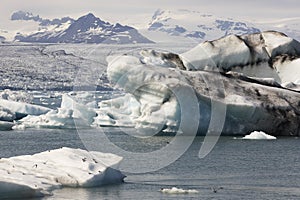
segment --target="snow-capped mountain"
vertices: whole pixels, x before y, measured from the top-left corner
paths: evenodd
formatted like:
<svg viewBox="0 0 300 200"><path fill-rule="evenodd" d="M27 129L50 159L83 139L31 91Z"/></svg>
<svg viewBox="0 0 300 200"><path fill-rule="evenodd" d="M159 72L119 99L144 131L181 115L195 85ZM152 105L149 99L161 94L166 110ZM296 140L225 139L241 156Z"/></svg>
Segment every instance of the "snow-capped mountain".
<svg viewBox="0 0 300 200"><path fill-rule="evenodd" d="M231 34L236 34L240 35L260 32L261 31L252 24L248 22L233 20L235 19L217 17L212 15L208 15L197 11L182 10L172 11L157 10L154 14L151 21L148 26L148 31L162 32L166 33L171 36L180 36L194 40L209 40L225 36Z"/></svg>
<svg viewBox="0 0 300 200"><path fill-rule="evenodd" d="M255 21L254 22L256 25L258 27L262 30L273 30L285 33L287 35L299 41L300 41L300 17L297 17L293 18L287 18L264 21L265 20Z"/></svg>
<svg viewBox="0 0 300 200"><path fill-rule="evenodd" d="M29 34L19 33L15 36L15 40L22 42L29 42L52 43L98 43L115 44L138 43L153 43L151 41L140 34L137 30L132 27L128 26L124 26L118 23L112 24L103 21L99 18L90 13L75 20L68 17L60 19L55 19L51 20L47 19L43 19L30 13L20 11L15 13L11 16L11 20L17 20L34 21L39 23L39 30Z"/></svg>

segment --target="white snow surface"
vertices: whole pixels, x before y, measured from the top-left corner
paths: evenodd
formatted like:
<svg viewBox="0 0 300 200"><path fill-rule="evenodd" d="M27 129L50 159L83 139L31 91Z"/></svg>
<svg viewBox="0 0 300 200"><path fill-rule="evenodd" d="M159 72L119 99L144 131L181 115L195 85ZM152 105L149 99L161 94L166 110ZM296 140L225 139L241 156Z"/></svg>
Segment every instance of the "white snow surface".
<svg viewBox="0 0 300 200"><path fill-rule="evenodd" d="M243 139L254 140L273 140L277 139L276 137L269 135L261 131L255 131L250 134L243 137Z"/></svg>
<svg viewBox="0 0 300 200"><path fill-rule="evenodd" d="M17 198L26 198L39 197L50 194L51 191L62 187L92 187L101 186L107 184L121 183L125 176L119 171L116 169L123 158L113 154L97 152L89 152L85 150L68 148L64 147L64 148L48 151L32 155L19 156L8 158L2 158L0 161L0 199Z"/></svg>

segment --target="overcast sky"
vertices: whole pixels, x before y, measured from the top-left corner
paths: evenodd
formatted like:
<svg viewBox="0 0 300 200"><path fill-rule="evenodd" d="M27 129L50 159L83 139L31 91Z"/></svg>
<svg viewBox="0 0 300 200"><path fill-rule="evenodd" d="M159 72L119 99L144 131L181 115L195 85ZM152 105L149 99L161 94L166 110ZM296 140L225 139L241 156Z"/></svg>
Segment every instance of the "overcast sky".
<svg viewBox="0 0 300 200"><path fill-rule="evenodd" d="M151 16L153 12L159 8L164 9L189 9L203 12L209 14L214 14L218 16L231 17L237 17L243 19L275 19L282 18L299 17L300 1L298 0L253 0L249 1L241 0L183 0L179 1L173 0L153 0L149 1L141 0L105 0L51 0L47 1L43 0L1 0L0 15L0 20L4 21L10 18L12 12L19 10L29 11L42 17L54 18L55 17L70 16L75 18L87 13L92 12L101 18L114 22L119 21L133 21L137 18L140 19L144 17Z"/></svg>

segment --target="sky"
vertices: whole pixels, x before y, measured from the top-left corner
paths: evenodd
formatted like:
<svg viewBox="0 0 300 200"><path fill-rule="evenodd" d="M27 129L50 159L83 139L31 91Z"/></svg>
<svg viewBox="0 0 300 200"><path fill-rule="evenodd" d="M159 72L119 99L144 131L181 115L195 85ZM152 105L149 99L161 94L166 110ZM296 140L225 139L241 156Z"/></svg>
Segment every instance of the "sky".
<svg viewBox="0 0 300 200"><path fill-rule="evenodd" d="M188 9L202 12L206 14L212 14L223 17L232 17L242 19L259 19L264 20L296 17L300 16L299 12L300 4L300 0L253 0L249 1L235 0L183 0L179 1L171 0L153 0L149 1L141 0L128 0L124 1L116 0L53 0L49 1L41 0L1 0L0 15L0 23L8 20L13 12L20 10L32 12L34 14L38 14L42 17L49 18L68 16L76 18L84 14L91 12L103 19L112 22L128 22L133 23L134 21L151 19L151 17L155 10L159 9L167 9L171 10L176 9Z"/></svg>

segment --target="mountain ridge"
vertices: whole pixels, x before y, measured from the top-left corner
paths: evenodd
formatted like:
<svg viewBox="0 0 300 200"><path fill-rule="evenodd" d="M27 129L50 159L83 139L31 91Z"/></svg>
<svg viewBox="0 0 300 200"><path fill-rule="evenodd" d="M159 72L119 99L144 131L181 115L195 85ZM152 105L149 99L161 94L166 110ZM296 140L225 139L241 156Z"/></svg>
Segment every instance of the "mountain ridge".
<svg viewBox="0 0 300 200"><path fill-rule="evenodd" d="M38 23L40 27L38 31L28 34L19 33L15 36L15 40L22 42L56 43L93 43L120 44L143 43L153 43L152 41L143 36L134 28L130 26L124 25L124 26L118 23L115 24L111 24L102 20L91 13L85 15L80 17L76 20L66 17L60 19L56 19L50 20L39 17L39 15L35 16L31 13L19 11L12 15L11 20L17 20L34 21Z"/></svg>

